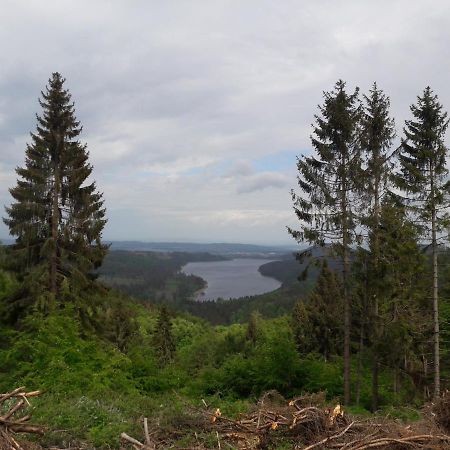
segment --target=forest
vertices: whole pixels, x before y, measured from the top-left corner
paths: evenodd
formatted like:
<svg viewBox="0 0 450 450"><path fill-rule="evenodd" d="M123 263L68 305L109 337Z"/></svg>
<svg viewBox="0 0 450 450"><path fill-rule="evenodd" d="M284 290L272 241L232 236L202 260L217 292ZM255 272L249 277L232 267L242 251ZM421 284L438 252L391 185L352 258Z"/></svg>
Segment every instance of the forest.
<svg viewBox="0 0 450 450"><path fill-rule="evenodd" d="M189 297L203 284L201 279L178 274L179 268L194 256L184 253L110 251L101 237L108 218L102 193L98 190L86 145L79 140L82 130L63 76L53 73L41 97L36 129L25 149L25 165L17 168L17 184L9 189L13 200L3 218L16 243L0 247L0 392L7 393L20 386L43 394L31 399L33 423L47 427L38 444L49 448L120 448L119 435L142 436L141 421L144 416L161 438L158 445L134 448L221 448L230 436L211 428L211 423L241 424L239 414L251 414L267 393L281 400L316 395L329 405L343 404L346 412L357 417L388 417L411 422L422 420L424 403L439 401L450 385L450 284L448 148L444 142L449 120L443 106L429 86L415 99L400 137L390 111L390 99L375 83L366 95L349 91L341 79L324 97L314 118L310 152L297 158L298 186L290 191L298 227L287 229L302 249L294 258L262 266L261 271L276 277L284 284L279 290L260 296L226 301L195 303ZM324 447L314 443L314 436L276 432L284 422L276 415L254 446L227 448L393 448L388 437L366 447ZM0 449L3 433L15 433L8 422L18 409L8 414L9 403L0 401ZM216 411L207 428L193 412L204 406ZM337 440L351 429L354 421L324 438ZM450 442L448 435L435 434L442 448ZM199 260L219 260L220 256L200 253ZM424 448L425 437L413 437L423 447L412 447L408 440L404 448Z"/></svg>

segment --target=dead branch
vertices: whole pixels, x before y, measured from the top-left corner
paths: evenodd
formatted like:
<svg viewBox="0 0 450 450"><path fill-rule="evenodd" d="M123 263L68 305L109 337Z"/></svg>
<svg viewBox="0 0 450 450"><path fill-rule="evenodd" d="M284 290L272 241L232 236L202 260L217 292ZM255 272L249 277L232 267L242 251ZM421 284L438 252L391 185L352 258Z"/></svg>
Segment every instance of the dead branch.
<svg viewBox="0 0 450 450"><path fill-rule="evenodd" d="M153 450L156 448L156 444L151 440L149 431L148 426L148 419L144 417L143 421L143 425L145 438L145 445L136 439L124 433L120 435L121 440L129 443L137 450Z"/></svg>
<svg viewBox="0 0 450 450"><path fill-rule="evenodd" d="M25 423L31 419L31 415L27 414L20 417L20 412L29 405L28 398L39 396L41 391L26 392L24 387L20 387L8 393L4 394L0 394L0 447L17 450L24 450L19 442L15 439L14 434L25 433L37 434L42 435L44 431L43 427L33 425Z"/></svg>
<svg viewBox="0 0 450 450"><path fill-rule="evenodd" d="M327 444L329 441L337 439L341 437L353 426L355 422L353 421L342 431L339 433L321 440L321 441L318 442L308 446L303 449L304 450L310 450L324 444Z"/></svg>

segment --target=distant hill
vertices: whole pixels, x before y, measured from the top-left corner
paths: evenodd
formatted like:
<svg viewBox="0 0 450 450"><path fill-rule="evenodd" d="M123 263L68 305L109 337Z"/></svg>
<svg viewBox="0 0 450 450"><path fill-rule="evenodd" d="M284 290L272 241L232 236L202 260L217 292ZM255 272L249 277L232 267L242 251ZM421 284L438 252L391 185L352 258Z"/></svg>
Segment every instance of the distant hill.
<svg viewBox="0 0 450 450"><path fill-rule="evenodd" d="M104 241L111 244L111 250L142 251L167 252L202 253L236 256L242 255L277 254L277 255L299 250L298 245L263 245L232 243L200 243L178 242L147 242L130 240L128 241ZM15 240L8 237L0 240L0 243L7 245L12 245Z"/></svg>
<svg viewBox="0 0 450 450"><path fill-rule="evenodd" d="M199 243L177 242L151 242L129 241L111 241L111 248L114 250L142 251L175 252L205 253L225 255L251 255L270 254L272 253L277 255L297 250L299 249L294 245L279 246L246 244L232 243L209 243L203 244Z"/></svg>

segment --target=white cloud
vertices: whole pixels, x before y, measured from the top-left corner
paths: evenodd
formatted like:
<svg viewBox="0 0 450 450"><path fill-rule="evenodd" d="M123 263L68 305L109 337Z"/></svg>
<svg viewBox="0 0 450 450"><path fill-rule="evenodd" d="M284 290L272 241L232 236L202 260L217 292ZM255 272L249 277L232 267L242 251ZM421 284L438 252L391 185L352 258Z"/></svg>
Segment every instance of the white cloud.
<svg viewBox="0 0 450 450"><path fill-rule="evenodd" d="M276 210L263 209L259 210L249 210L227 209L225 210L209 212L200 216L190 216L186 219L196 224L203 223L219 227L237 226L246 227L260 227L269 224L273 225L274 224L278 225L284 221L289 220L289 216L287 212Z"/></svg>
<svg viewBox="0 0 450 450"><path fill-rule="evenodd" d="M225 177L246 176L253 174L254 170L253 169L250 161L246 160L239 160L234 163L232 167L224 176Z"/></svg>

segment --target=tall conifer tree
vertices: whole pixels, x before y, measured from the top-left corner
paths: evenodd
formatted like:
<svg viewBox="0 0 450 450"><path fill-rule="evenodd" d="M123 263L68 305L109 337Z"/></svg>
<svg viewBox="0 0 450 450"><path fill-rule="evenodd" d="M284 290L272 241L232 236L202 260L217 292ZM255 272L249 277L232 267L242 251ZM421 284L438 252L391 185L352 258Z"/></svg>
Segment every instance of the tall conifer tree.
<svg viewBox="0 0 450 450"><path fill-rule="evenodd" d="M300 194L292 193L295 214L301 223L301 230L287 229L298 242L320 245L330 242L342 260L344 317L344 399L346 404L350 404L350 353L351 297L349 284L350 270L350 246L354 240L356 227L355 194L358 192L361 166L361 157L358 142L358 127L361 112L357 89L351 94L346 93L345 82L339 79L332 92L324 92L324 106L319 106L320 114L315 116L316 122L311 140L316 152L313 156L302 156L297 163Z"/></svg>
<svg viewBox="0 0 450 450"><path fill-rule="evenodd" d="M368 252L365 289L369 292L365 293L366 302L370 309L367 313L371 318L371 339L373 343L372 374L372 408L375 412L378 408L378 356L376 352L377 347L376 342L379 337L379 304L384 281L380 279L378 267L382 256L380 252L380 225L381 205L384 198L389 192L391 171L393 166L391 159L390 150L395 134L395 126L394 121L389 115L390 100L374 83L368 95L364 95L364 106L361 118L360 142L365 164L364 179L365 207L362 212L363 222L368 231Z"/></svg>
<svg viewBox="0 0 450 450"><path fill-rule="evenodd" d="M407 120L404 130L405 136L402 142L402 149L399 157L401 169L396 179L398 186L405 194L403 199L415 216L422 229L422 237L430 243L432 256L432 291L434 370L434 398L438 397L440 393L440 353L439 320L438 265L439 235L448 224L449 219L448 208L450 204L450 183L447 179L448 171L446 164L448 149L444 143L444 138L448 125L447 114L429 86L424 91L422 96L417 98L417 104L411 106L413 120Z"/></svg>
<svg viewBox="0 0 450 450"><path fill-rule="evenodd" d="M160 366L163 367L169 363L174 357L176 349L175 342L172 331L172 324L169 312L166 306L162 305L159 312L155 329L152 336L153 346L158 357Z"/></svg>
<svg viewBox="0 0 450 450"><path fill-rule="evenodd" d="M88 152L85 145L78 140L82 128L76 119L70 93L63 87L65 80L59 73L53 73L47 88L39 102L43 110L42 116L37 116L37 131L31 134L31 144L27 145L25 166L16 169L19 178L15 187L9 190L15 202L6 209L8 217L4 219L16 241L13 252L17 270L23 277L29 292L28 303L43 297L61 302L61 289L68 284L71 291L86 288L92 278L92 271L100 265L108 249L101 241L101 233L106 222L102 194L97 192L95 183L88 180L93 168L88 161Z"/></svg>

